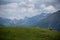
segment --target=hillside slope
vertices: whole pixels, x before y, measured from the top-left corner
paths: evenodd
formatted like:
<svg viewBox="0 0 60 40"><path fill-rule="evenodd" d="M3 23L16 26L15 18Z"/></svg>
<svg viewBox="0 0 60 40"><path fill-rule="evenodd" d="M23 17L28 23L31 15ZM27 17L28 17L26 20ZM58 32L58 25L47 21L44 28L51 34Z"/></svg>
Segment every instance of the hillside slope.
<svg viewBox="0 0 60 40"><path fill-rule="evenodd" d="M47 28L49 27L60 31L60 11L58 11L56 12L44 19L38 22L36 26Z"/></svg>
<svg viewBox="0 0 60 40"><path fill-rule="evenodd" d="M60 38L60 32L52 31L47 29L41 28L0 28L0 40L60 40L59 36Z"/></svg>

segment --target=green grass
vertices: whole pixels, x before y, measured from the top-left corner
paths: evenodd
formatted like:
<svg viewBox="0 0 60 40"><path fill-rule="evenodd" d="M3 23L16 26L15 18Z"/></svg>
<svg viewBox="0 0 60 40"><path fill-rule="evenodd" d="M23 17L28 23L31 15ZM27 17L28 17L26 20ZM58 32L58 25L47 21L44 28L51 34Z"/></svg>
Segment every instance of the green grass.
<svg viewBox="0 0 60 40"><path fill-rule="evenodd" d="M47 29L41 28L20 28L14 27L16 28L10 28L6 27L4 28L0 28L0 40L60 40L59 36L60 38L60 32L59 32L52 30L52 31Z"/></svg>

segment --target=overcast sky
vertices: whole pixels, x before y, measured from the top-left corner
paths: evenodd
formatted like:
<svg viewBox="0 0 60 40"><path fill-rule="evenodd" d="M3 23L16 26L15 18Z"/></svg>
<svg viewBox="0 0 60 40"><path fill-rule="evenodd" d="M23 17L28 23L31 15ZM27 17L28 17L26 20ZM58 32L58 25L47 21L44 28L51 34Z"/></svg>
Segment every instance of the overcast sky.
<svg viewBox="0 0 60 40"><path fill-rule="evenodd" d="M19 19L24 19L26 17L30 17L38 15L42 13L52 13L58 10L60 10L60 0L0 0L0 17L8 18L12 19L16 19L14 18Z"/></svg>

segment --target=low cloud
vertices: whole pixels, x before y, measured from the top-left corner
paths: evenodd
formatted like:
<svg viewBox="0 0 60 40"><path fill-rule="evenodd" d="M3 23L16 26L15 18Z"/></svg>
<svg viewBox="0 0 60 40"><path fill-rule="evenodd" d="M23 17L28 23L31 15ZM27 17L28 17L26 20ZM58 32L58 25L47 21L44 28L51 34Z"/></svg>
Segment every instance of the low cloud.
<svg viewBox="0 0 60 40"><path fill-rule="evenodd" d="M47 7L43 9L46 13L52 13L58 11L53 7L55 6L49 5L51 6L47 6Z"/></svg>
<svg viewBox="0 0 60 40"><path fill-rule="evenodd" d="M19 19L24 19L26 17L30 17L35 16L41 14L41 12L50 13L52 13L59 9L58 7L60 6L56 5L55 6L53 5L55 1L56 2L57 1L51 0L9 0L11 1L6 0L2 0L2 1L6 2L10 2L12 3L8 3L3 5L4 4L0 5L0 17L10 18L11 19L16 19L14 18ZM50 3L51 3L53 4L47 4L49 5L45 4L49 2ZM36 6L40 7L38 8L38 10ZM57 3L57 4L58 4L59 3Z"/></svg>

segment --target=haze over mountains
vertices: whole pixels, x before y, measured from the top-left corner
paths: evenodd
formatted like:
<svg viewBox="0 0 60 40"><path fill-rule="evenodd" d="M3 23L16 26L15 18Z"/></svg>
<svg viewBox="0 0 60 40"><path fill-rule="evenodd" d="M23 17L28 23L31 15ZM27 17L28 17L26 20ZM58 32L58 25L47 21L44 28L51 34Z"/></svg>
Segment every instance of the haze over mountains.
<svg viewBox="0 0 60 40"><path fill-rule="evenodd" d="M13 20L5 18L0 17L0 26L17 26L30 27L41 27L46 28L51 27L55 29L58 29L59 31L60 27L60 10L51 14L49 13L50 14L43 13L41 14L30 18L26 17L25 17L24 21L23 19L18 20L16 19Z"/></svg>
<svg viewBox="0 0 60 40"><path fill-rule="evenodd" d="M38 22L36 26L47 28L49 27L54 29L58 29L60 32L60 10L52 14L46 18Z"/></svg>
<svg viewBox="0 0 60 40"><path fill-rule="evenodd" d="M36 25L39 21L45 18L51 14L49 13L41 13L41 14L36 16L30 17L26 17L23 19L17 20L19 19L10 20L12 19L4 18L0 17L0 25L11 26L32 26ZM38 19L38 20L37 21L37 19Z"/></svg>

